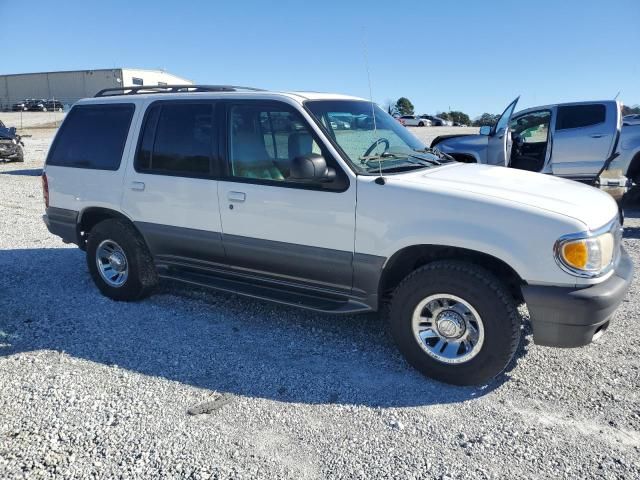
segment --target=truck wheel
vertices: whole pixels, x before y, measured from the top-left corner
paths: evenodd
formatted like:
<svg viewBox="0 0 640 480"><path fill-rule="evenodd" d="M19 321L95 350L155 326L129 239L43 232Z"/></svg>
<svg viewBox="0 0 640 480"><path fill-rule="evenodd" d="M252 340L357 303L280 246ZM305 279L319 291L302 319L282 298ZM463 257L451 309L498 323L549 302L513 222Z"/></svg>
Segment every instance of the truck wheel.
<svg viewBox="0 0 640 480"><path fill-rule="evenodd" d="M128 301L137 300L149 295L158 282L158 275L151 255L144 241L140 235L130 223L121 219L108 219L99 223L90 231L86 251L88 267L94 282L103 295L115 300Z"/></svg>
<svg viewBox="0 0 640 480"><path fill-rule="evenodd" d="M417 269L405 278L396 289L392 300L390 313L392 334L400 350L410 364L427 376L443 382L459 385L475 385L487 382L505 369L513 357L520 340L520 321L513 301L504 285L488 271L474 264L458 261L438 261Z"/></svg>

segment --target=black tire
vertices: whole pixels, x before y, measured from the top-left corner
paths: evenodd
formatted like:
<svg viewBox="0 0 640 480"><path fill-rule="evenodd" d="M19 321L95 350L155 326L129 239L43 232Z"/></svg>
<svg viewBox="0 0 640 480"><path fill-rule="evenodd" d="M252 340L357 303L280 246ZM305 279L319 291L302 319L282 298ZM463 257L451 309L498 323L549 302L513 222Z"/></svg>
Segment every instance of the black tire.
<svg viewBox="0 0 640 480"><path fill-rule="evenodd" d="M418 126L420 127L424 127L424 122L419 122Z"/></svg>
<svg viewBox="0 0 640 480"><path fill-rule="evenodd" d="M15 161L18 162L24 162L24 149L23 151L22 147L18 146L18 155Z"/></svg>
<svg viewBox="0 0 640 480"><path fill-rule="evenodd" d="M514 302L506 287L492 274L483 268L467 262L457 261L438 261L420 268L409 274L399 285L394 292L390 310L391 332L398 347L410 364L427 376L443 382L458 385L476 385L485 383L500 373L507 367L516 351L520 340L521 324ZM456 364L444 363L432 357L423 350L414 335L412 327L413 312L421 301L431 295L444 294L454 295L463 299L477 311L484 327L484 342L476 356L463 363Z"/></svg>
<svg viewBox="0 0 640 480"><path fill-rule="evenodd" d="M151 255L143 239L136 229L128 221L121 219L108 219L99 223L90 231L86 251L87 264L91 275L94 282L103 295L118 301L132 301L142 299L150 294L158 282L158 275ZM102 277L98 269L96 258L96 253L99 245L106 240L110 240L118 244L122 249L126 257L128 268L128 277L121 286L115 287L108 284Z"/></svg>

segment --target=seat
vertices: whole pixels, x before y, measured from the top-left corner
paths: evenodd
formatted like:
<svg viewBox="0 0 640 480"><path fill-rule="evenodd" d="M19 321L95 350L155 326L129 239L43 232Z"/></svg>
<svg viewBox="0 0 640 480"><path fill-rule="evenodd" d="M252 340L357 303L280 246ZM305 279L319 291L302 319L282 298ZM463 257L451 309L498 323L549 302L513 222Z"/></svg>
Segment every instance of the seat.
<svg viewBox="0 0 640 480"><path fill-rule="evenodd" d="M273 163L269 155L259 134L253 131L239 130L233 133L232 140L231 158L233 167L233 175L241 177L274 180L283 180L285 179L281 172Z"/></svg>
<svg viewBox="0 0 640 480"><path fill-rule="evenodd" d="M289 160L292 160L297 157L302 156L306 156L313 153L313 138L308 132L297 132L289 135L288 142L288 152Z"/></svg>

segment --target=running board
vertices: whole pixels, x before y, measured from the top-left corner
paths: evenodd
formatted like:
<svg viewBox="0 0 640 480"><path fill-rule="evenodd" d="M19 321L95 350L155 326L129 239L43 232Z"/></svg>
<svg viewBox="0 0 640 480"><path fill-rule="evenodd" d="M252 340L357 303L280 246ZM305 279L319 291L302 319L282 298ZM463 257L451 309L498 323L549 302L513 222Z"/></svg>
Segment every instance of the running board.
<svg viewBox="0 0 640 480"><path fill-rule="evenodd" d="M296 287L287 288L283 285L265 280L257 280L250 281L245 277L231 278L227 276L220 276L213 273L203 273L189 269L178 268L163 265L158 268L160 278L173 280L183 283L241 295L320 312L351 314L371 311L370 307L366 304L345 296L329 295Z"/></svg>

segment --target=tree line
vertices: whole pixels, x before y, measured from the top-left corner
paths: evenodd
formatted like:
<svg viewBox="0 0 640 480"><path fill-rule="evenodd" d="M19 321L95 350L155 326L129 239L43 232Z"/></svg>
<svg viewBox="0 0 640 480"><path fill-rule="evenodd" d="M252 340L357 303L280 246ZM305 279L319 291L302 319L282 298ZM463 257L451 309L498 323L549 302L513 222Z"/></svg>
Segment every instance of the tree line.
<svg viewBox="0 0 640 480"><path fill-rule="evenodd" d="M447 112L437 112L435 116L447 120L460 124L476 126L483 126L487 125L492 126L497 122L500 116L499 114L484 113L472 121L468 114L460 111L451 111ZM405 97L401 97L395 101L386 101L386 106L387 110L390 115L397 115L401 116L406 115L415 115L415 108L411 101Z"/></svg>
<svg viewBox="0 0 640 480"><path fill-rule="evenodd" d="M439 112L434 116L462 124L479 127L484 126L494 126L500 118L500 114L484 113L472 121L466 113L459 111L451 111L449 112ZM404 97L400 97L397 101L387 101L387 110L390 115L414 115L415 111L414 106L408 98ZM636 114L640 114L640 105L632 106L622 105L622 115Z"/></svg>

